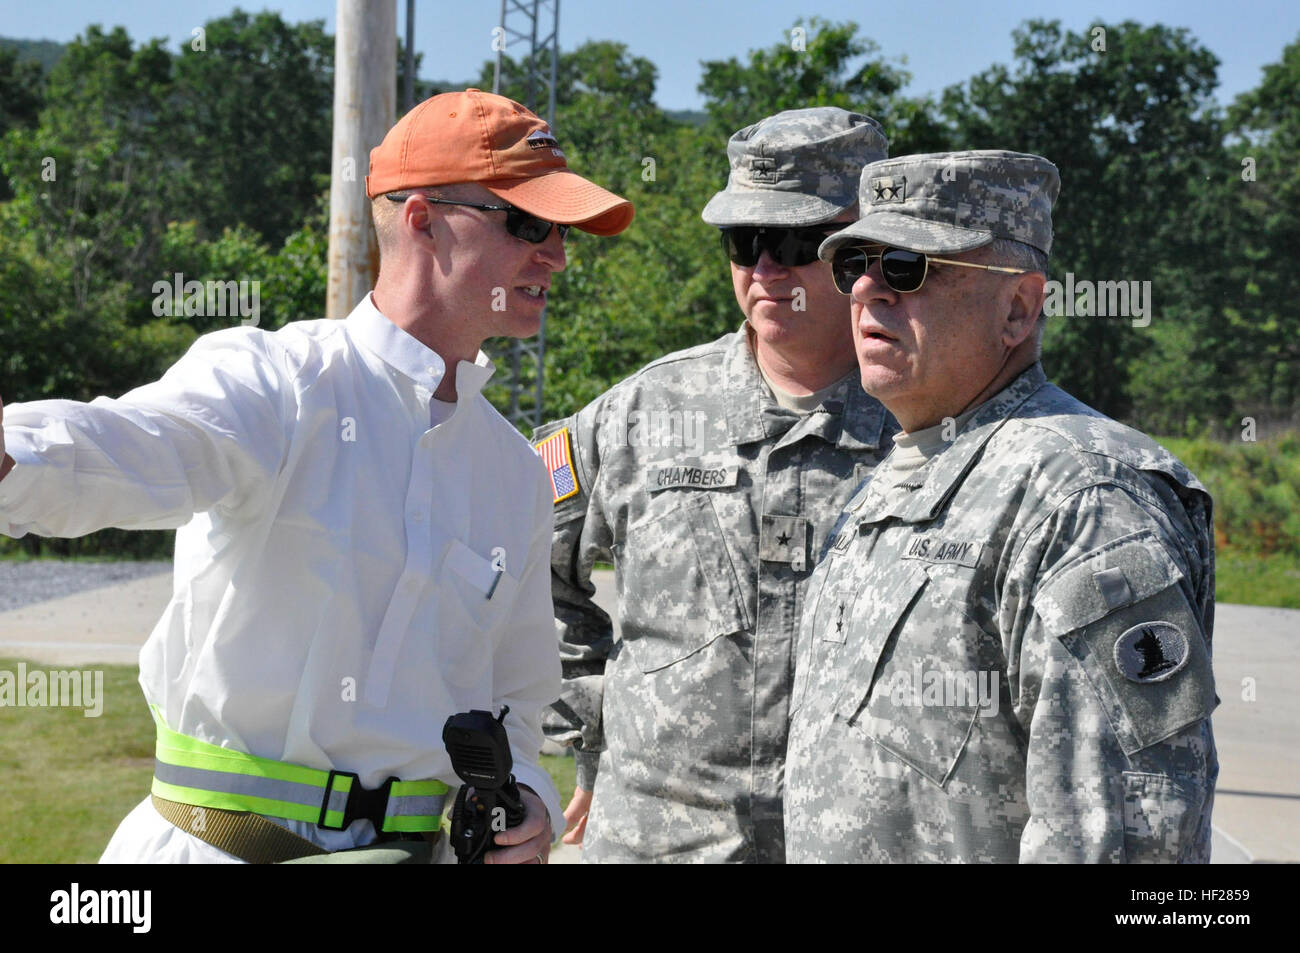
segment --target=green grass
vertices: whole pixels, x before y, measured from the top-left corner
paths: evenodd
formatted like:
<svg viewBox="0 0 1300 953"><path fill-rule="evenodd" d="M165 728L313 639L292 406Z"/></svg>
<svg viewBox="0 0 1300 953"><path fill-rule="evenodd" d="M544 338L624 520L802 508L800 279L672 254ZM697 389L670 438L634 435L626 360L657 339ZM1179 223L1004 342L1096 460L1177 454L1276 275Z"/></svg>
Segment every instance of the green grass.
<svg viewBox="0 0 1300 953"><path fill-rule="evenodd" d="M137 681L137 668L122 666L96 666L104 673L102 714L96 718L86 717L82 709L0 707L0 831L0 862L95 862L120 821L148 792L153 762L153 726ZM1 659L0 670L17 671L17 659ZM27 662L28 670L48 668L43 663Z"/></svg>
<svg viewBox="0 0 1300 953"><path fill-rule="evenodd" d="M561 808L566 807L572 797L576 784L576 760L570 756L557 756L541 755L540 760L541 765L548 771L560 794Z"/></svg>
<svg viewBox="0 0 1300 953"><path fill-rule="evenodd" d="M1216 602L1300 609L1300 557L1281 554L1265 556L1220 551L1216 556Z"/></svg>
<svg viewBox="0 0 1300 953"><path fill-rule="evenodd" d="M153 768L154 729L138 683L138 670L133 666L93 666L104 673L102 714L96 718L85 717L82 709L0 707L0 849L0 863L95 863L121 820L148 794ZM543 756L541 760L560 790L562 805L567 803L574 789L575 763L572 758ZM0 659L0 671L17 672L18 659ZM54 667L27 661L27 671Z"/></svg>
<svg viewBox="0 0 1300 953"><path fill-rule="evenodd" d="M1238 441L1220 442L1207 439L1157 438L1173 452L1195 473L1213 496L1216 543L1216 599L1224 602L1300 609L1300 436L1291 432L1271 440L1254 442Z"/></svg>

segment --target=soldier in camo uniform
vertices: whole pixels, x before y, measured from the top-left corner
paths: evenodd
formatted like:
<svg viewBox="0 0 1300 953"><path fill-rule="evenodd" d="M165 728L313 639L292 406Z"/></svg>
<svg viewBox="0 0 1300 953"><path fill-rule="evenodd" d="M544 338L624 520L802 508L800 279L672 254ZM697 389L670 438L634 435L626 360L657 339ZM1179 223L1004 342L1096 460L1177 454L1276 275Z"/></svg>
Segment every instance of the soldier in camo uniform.
<svg viewBox="0 0 1300 953"><path fill-rule="evenodd" d="M833 522L855 488L888 450L894 422L859 385L847 301L837 293L815 251L827 235L855 219L857 179L863 164L885 156L886 142L875 120L834 107L786 111L737 132L729 142L730 180L702 212L705 222L720 227L744 323L736 333L656 361L609 390L573 417L542 427L533 439L552 473L556 491L553 590L564 668L564 690L546 726L551 738L578 746L578 791L565 817L577 827L567 840L582 842L584 861L779 862L783 859L782 783L795 639L805 586ZM622 640L615 640L609 617L592 602L591 568L598 559L615 564Z"/></svg>
<svg viewBox="0 0 1300 953"><path fill-rule="evenodd" d="M1217 760L1209 717L1217 703L1209 658L1215 593L1211 500L1193 474L1153 440L1098 413L1047 382L1038 357L1057 168L1040 156L984 151L906 157L872 164L861 173L861 220L828 239L821 249L841 289L850 289L862 383L900 420L895 450L848 505L808 591L799 642L786 797L788 859L792 862L1206 862Z"/></svg>

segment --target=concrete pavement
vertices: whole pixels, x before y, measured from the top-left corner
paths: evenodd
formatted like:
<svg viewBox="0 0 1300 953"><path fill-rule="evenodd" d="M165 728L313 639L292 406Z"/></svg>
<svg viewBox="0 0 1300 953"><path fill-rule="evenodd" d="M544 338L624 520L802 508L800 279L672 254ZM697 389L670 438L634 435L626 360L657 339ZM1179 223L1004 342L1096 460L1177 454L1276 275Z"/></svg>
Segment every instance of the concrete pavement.
<svg viewBox="0 0 1300 953"><path fill-rule="evenodd" d="M1216 798L1214 862L1271 861L1300 862L1300 651L1300 611L1220 604L1215 625L1214 663L1221 704L1213 719L1221 766ZM0 656L23 658L50 665L132 664L170 597L171 575L164 574L35 604L0 614ZM616 619L613 572L597 571L597 602ZM553 856L553 862L574 862L577 850L566 847Z"/></svg>

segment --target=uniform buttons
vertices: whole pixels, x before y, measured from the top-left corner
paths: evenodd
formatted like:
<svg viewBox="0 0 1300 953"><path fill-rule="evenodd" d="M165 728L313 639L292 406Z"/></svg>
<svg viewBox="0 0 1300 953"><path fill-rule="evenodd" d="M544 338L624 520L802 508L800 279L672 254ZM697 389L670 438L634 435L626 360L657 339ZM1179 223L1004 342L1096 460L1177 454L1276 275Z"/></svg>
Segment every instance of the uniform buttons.
<svg viewBox="0 0 1300 953"><path fill-rule="evenodd" d="M416 522L422 522L424 518L423 512L416 510L411 515L412 520Z"/></svg>

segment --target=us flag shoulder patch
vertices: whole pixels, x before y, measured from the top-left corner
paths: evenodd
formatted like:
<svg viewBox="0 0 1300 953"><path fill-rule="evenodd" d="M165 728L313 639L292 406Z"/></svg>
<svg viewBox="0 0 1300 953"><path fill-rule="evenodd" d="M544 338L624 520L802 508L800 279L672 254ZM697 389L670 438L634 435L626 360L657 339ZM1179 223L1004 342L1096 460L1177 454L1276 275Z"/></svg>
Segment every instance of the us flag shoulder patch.
<svg viewBox="0 0 1300 953"><path fill-rule="evenodd" d="M547 466L553 488L554 504L578 495L580 490L572 457L569 428L563 427L536 445L535 449Z"/></svg>

